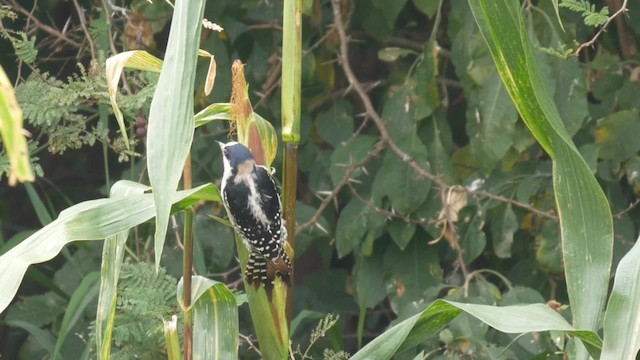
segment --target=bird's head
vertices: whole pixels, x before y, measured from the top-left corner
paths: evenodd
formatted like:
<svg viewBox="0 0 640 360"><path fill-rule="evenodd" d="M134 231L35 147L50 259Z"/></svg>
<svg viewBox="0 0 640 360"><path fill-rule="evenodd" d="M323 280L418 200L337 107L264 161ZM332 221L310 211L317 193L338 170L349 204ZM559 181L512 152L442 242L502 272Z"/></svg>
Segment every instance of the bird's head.
<svg viewBox="0 0 640 360"><path fill-rule="evenodd" d="M232 142L224 143L218 142L222 150L225 171L231 171L236 174L241 173L245 170L245 171L253 169L255 162L254 158L249 149L245 146L237 142Z"/></svg>

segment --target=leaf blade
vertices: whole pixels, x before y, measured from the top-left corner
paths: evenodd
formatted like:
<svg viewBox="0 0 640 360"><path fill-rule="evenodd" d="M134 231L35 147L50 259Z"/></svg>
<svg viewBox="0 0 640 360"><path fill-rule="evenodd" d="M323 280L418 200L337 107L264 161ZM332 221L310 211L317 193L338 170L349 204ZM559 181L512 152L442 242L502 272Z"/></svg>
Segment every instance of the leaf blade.
<svg viewBox="0 0 640 360"><path fill-rule="evenodd" d="M193 106L193 91L198 50L205 1L176 1L164 64L151 105L148 128L147 145L147 163L150 182L154 190L153 194L156 207L156 227L154 239L155 262L158 269L164 245L171 205L171 196L178 186L184 164L190 149L195 125Z"/></svg>

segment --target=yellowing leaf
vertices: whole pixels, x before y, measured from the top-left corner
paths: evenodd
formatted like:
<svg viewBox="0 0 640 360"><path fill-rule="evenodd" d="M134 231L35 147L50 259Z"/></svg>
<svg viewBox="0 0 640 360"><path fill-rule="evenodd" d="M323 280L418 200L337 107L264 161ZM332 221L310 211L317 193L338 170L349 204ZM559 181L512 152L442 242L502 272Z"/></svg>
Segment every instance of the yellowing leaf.
<svg viewBox="0 0 640 360"><path fill-rule="evenodd" d="M3 145L10 160L9 185L15 186L17 181L23 182L34 180L34 176L30 166L26 139L24 135L24 131L22 127L23 117L22 112L16 100L14 90L6 74L0 65L0 134L2 138Z"/></svg>
<svg viewBox="0 0 640 360"><path fill-rule="evenodd" d="M199 55L204 57L208 57L210 60L209 68L205 82L204 92L207 97L212 91L214 86L216 75L217 68L215 58L213 55L206 51L199 49Z"/></svg>
<svg viewBox="0 0 640 360"><path fill-rule="evenodd" d="M156 72L159 73L162 67L163 61L145 51L141 51L137 50L120 53L111 57L106 60L106 74L108 90L111 104L123 137L128 137L124 123L123 115L118 106L117 101L117 89L121 74L125 68ZM125 142L128 149L129 143Z"/></svg>

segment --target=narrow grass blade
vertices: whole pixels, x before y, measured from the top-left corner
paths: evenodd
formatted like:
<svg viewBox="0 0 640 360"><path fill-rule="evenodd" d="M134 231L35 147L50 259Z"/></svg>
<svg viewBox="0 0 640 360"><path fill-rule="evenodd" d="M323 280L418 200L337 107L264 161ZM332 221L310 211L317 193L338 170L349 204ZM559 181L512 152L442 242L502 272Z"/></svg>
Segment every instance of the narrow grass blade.
<svg viewBox="0 0 640 360"><path fill-rule="evenodd" d="M53 358L58 356L70 329L74 326L77 321L91 301L98 295L99 287L96 285L100 277L98 272L92 272L83 278L80 284L72 296L68 304L64 315L55 346Z"/></svg>
<svg viewBox="0 0 640 360"><path fill-rule="evenodd" d="M37 217L43 227L53 221L52 217L46 207L44 203L39 196L33 185L29 183L25 183L25 189L30 200L33 206Z"/></svg>
<svg viewBox="0 0 640 360"><path fill-rule="evenodd" d="M5 324L11 327L20 328L24 330L29 333L40 346L44 349L51 355L53 355L54 349L54 344L55 340L49 332L42 329L30 323L18 320L11 320L9 321L4 321L4 325ZM59 356L51 358L58 360L62 358Z"/></svg>
<svg viewBox="0 0 640 360"><path fill-rule="evenodd" d="M177 0L175 5L164 63L150 109L147 140L147 164L150 182L153 188L153 194L156 207L156 224L154 244L156 269L159 265L166 236L173 193L177 189L184 165L192 143L195 123L193 110L194 98L193 89L205 1L201 0Z"/></svg>

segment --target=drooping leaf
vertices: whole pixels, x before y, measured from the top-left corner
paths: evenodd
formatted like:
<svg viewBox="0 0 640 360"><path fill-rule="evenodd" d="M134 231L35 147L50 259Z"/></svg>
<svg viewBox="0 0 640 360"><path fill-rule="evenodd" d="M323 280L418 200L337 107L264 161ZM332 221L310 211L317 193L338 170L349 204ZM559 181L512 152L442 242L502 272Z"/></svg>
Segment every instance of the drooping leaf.
<svg viewBox="0 0 640 360"><path fill-rule="evenodd" d="M389 246L385 252L384 257L385 278L388 278L387 283L387 292L393 310L397 312L401 310L405 305L415 302L419 302L422 298L424 293L429 287L438 285L442 276L442 269L439 264L438 256L434 248L429 246L426 242L420 241L418 236L403 250L393 246Z"/></svg>
<svg viewBox="0 0 640 360"><path fill-rule="evenodd" d="M384 299L386 294L384 282L381 280L384 278L383 267L383 256L382 251L378 250L373 252L370 256L360 256L356 257L356 263L354 267L354 283L356 284L355 295L357 302L361 309L370 308L374 307Z"/></svg>
<svg viewBox="0 0 640 360"><path fill-rule="evenodd" d="M484 250L486 246L486 236L483 230L485 223L485 212L482 210L472 206L462 208L458 215L460 221L458 225L458 230L461 236L460 245L464 251L463 252L464 263L469 264L479 256Z"/></svg>
<svg viewBox="0 0 640 360"><path fill-rule="evenodd" d="M101 240L118 234L154 217L155 209L151 193L124 197L87 201L71 207L61 212L58 218L23 241L0 257L0 311L4 310L12 300L29 265L39 263L50 260L60 252L64 245L70 242L80 240ZM199 200L220 201L217 190L210 184L206 184L188 191L175 192L171 199L177 210L192 205Z"/></svg>
<svg viewBox="0 0 640 360"><path fill-rule="evenodd" d="M400 249L404 250L414 236L416 229L416 224L407 223L403 221L399 220L393 220L388 223L387 231L388 230L391 237Z"/></svg>
<svg viewBox="0 0 640 360"><path fill-rule="evenodd" d="M499 331L507 333L518 333L535 332L555 330L562 331L580 338L587 347L590 353L594 358L598 358L602 345L602 341L595 332L575 329L559 314L544 304L516 305L501 307L463 303L443 300L436 300L425 310L403 321L389 329L368 344L353 356L351 360L368 359L384 360L391 359L393 355L414 347L437 333L452 320L463 312L467 313Z"/></svg>
<svg viewBox="0 0 640 360"><path fill-rule="evenodd" d="M126 68L160 73L163 63L161 60L145 51L137 50L120 53L110 57L106 61L106 78L108 91L113 111L123 137L127 138L128 134L125 125L123 115L117 103L117 94L118 84L123 71ZM128 149L129 143L125 142Z"/></svg>
<svg viewBox="0 0 640 360"><path fill-rule="evenodd" d="M339 146L341 143L347 140L353 135L354 127L352 104L342 101L336 104L327 111L319 115L315 122L315 126L320 136L331 145L335 147Z"/></svg>
<svg viewBox="0 0 640 360"><path fill-rule="evenodd" d="M338 146L331 155L331 163L330 172L331 178L334 184L339 184L348 168L361 161L372 149L377 139L374 136L362 135L353 139L349 142L347 144ZM363 171L359 169L351 173L351 179L356 179Z"/></svg>

